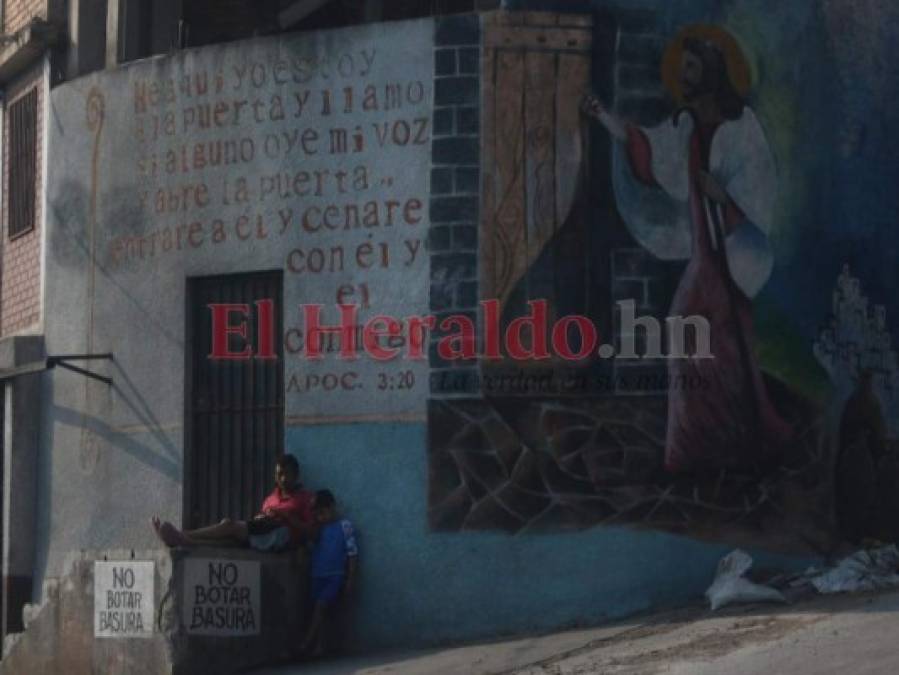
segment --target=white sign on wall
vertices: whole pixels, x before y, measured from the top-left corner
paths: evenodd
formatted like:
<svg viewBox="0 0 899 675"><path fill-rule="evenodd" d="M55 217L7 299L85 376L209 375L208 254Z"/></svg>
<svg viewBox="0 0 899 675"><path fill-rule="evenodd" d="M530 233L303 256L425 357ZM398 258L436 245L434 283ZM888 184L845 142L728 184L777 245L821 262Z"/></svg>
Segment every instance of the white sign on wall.
<svg viewBox="0 0 899 675"><path fill-rule="evenodd" d="M154 582L155 564L151 561L95 561L94 566L94 636L100 638L151 638L154 630Z"/></svg>
<svg viewBox="0 0 899 675"><path fill-rule="evenodd" d="M187 559L184 564L184 593L182 621L188 633L211 636L243 636L259 634L261 625L261 602L260 561L209 559Z"/></svg>

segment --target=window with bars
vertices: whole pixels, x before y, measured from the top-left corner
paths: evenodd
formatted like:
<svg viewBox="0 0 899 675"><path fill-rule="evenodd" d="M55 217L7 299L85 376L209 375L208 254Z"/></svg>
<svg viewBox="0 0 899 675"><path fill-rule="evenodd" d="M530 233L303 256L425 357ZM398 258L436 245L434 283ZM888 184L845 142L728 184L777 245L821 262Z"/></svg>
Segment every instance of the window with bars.
<svg viewBox="0 0 899 675"><path fill-rule="evenodd" d="M8 230L10 239L34 228L35 220L37 141L37 89L35 88L9 106L8 120L9 126L8 144L9 149L8 190Z"/></svg>

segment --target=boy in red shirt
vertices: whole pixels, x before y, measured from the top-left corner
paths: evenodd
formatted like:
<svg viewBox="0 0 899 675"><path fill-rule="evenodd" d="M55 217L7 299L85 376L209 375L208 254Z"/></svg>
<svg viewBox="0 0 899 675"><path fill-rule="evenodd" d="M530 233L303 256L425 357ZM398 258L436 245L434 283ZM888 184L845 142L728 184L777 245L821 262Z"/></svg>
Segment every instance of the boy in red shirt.
<svg viewBox="0 0 899 675"><path fill-rule="evenodd" d="M277 461L275 471L276 488L264 501L259 514L249 521L224 519L218 524L193 530L181 531L169 522L162 522L155 515L151 521L157 535L168 547L247 545L255 550L277 552L293 548L309 537L314 525L312 510L313 495L304 489L299 482L299 464L293 455L282 455Z"/></svg>

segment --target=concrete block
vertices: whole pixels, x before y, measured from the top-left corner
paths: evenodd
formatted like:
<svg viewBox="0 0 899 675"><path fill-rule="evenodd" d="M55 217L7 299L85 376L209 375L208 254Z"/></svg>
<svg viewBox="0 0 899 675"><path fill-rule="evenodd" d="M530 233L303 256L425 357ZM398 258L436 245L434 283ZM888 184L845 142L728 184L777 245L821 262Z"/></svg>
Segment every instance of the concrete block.
<svg viewBox="0 0 899 675"><path fill-rule="evenodd" d="M465 104L475 104L479 99L480 80L476 77L464 77L460 76L436 79L435 84L434 105L439 106Z"/></svg>
<svg viewBox="0 0 899 675"><path fill-rule="evenodd" d="M428 248L432 253L436 252L447 251L451 248L451 230L450 226L441 226L437 225L430 228L428 235Z"/></svg>
<svg viewBox="0 0 899 675"><path fill-rule="evenodd" d="M617 56L621 62L637 65L658 66L664 48L664 44L661 38L653 35L622 34L619 41Z"/></svg>
<svg viewBox="0 0 899 675"><path fill-rule="evenodd" d="M21 633L12 633L5 636L3 642L2 651L2 655L4 659L8 655L20 639L23 634Z"/></svg>
<svg viewBox="0 0 899 675"><path fill-rule="evenodd" d="M619 64L616 68L616 78L618 86L618 91L644 90L652 90L661 91L661 81L658 68L645 65L635 65Z"/></svg>
<svg viewBox="0 0 899 675"><path fill-rule="evenodd" d="M432 169L431 174L431 194L441 195L448 194L453 192L453 171L451 168L442 167Z"/></svg>
<svg viewBox="0 0 899 675"><path fill-rule="evenodd" d="M468 253L453 253L451 254L442 254L432 256L431 264L431 277L433 281L445 281L457 279L473 279L476 277L477 263L476 255Z"/></svg>
<svg viewBox="0 0 899 675"><path fill-rule="evenodd" d="M649 33L655 31L657 26L657 21L656 12L649 10L623 10L616 13L616 17L620 28L623 32L632 33Z"/></svg>
<svg viewBox="0 0 899 675"><path fill-rule="evenodd" d="M474 167L457 168L455 172L456 182L456 191L460 193L476 193L479 191L480 177L480 172L478 168Z"/></svg>
<svg viewBox="0 0 899 675"><path fill-rule="evenodd" d="M430 208L431 223L447 223L476 221L478 213L478 198L474 196L469 197L439 197L431 199Z"/></svg>
<svg viewBox="0 0 899 675"><path fill-rule="evenodd" d="M431 284L430 291L430 309L433 311L439 311L448 309L452 307L454 303L454 292L457 284L452 283L436 284Z"/></svg>
<svg viewBox="0 0 899 675"><path fill-rule="evenodd" d="M0 340L0 370L7 369L35 362L45 357L43 336L39 335L7 336Z"/></svg>
<svg viewBox="0 0 899 675"><path fill-rule="evenodd" d="M438 352L438 342L433 342L429 344L428 355L429 365L433 368L449 368L453 366L452 362L443 359Z"/></svg>
<svg viewBox="0 0 899 675"><path fill-rule="evenodd" d="M457 109L456 120L456 132L461 135L468 134L475 134L479 133L480 125L480 110L476 107L461 107Z"/></svg>
<svg viewBox="0 0 899 675"><path fill-rule="evenodd" d="M27 630L29 626L37 615L41 606L30 603L26 603L22 608L22 621L24 629Z"/></svg>
<svg viewBox="0 0 899 675"><path fill-rule="evenodd" d="M461 308L477 307L479 293L478 282L463 282L458 285L456 300L456 305Z"/></svg>
<svg viewBox="0 0 899 675"><path fill-rule="evenodd" d="M450 107L446 108L438 108L434 110L432 123L434 136L451 135L454 131L454 115L453 108Z"/></svg>
<svg viewBox="0 0 899 675"><path fill-rule="evenodd" d="M59 580L56 578L45 578L42 584L42 604L57 599L59 594Z"/></svg>
<svg viewBox="0 0 899 675"><path fill-rule="evenodd" d="M478 74L480 65L480 49L476 48L464 48L459 50L458 57L458 68L460 74Z"/></svg>
<svg viewBox="0 0 899 675"><path fill-rule="evenodd" d="M456 74L456 49L439 49L435 51L435 75L440 76L452 75Z"/></svg>
<svg viewBox="0 0 899 675"><path fill-rule="evenodd" d="M434 164L467 165L475 165L479 164L480 151L478 138L441 138L433 141L432 146L432 158Z"/></svg>
<svg viewBox="0 0 899 675"><path fill-rule="evenodd" d="M4 642L4 659L0 664L0 675L38 672L47 674L98 673L113 675L181 675L210 672L233 673L284 659L296 645L305 623L306 559L304 553L262 554L246 549L161 549L149 551L84 552L70 557L71 565L63 580L45 586L45 601L42 606L26 605L23 618L29 626L26 633L9 635ZM231 637L200 635L185 622L186 609L194 591L187 583L184 573L191 562L202 565L212 562L259 563L259 602L258 633ZM103 561L151 561L155 563L153 604L155 619L152 636L140 639L109 639L94 637L94 562Z"/></svg>
<svg viewBox="0 0 899 675"><path fill-rule="evenodd" d="M444 320L456 317L464 317L471 321L472 325L477 326L477 313L473 311L449 311L436 314L436 326L439 328ZM450 328L451 333L456 333L458 329L457 325L453 324Z"/></svg>
<svg viewBox="0 0 899 675"><path fill-rule="evenodd" d="M435 25L435 42L438 46L459 45L469 45L478 44L480 37L480 21L478 15L470 14L441 17L437 19Z"/></svg>
<svg viewBox="0 0 899 675"><path fill-rule="evenodd" d="M478 242L478 231L476 226L472 225L458 225L453 227L453 250L460 251L476 250Z"/></svg>

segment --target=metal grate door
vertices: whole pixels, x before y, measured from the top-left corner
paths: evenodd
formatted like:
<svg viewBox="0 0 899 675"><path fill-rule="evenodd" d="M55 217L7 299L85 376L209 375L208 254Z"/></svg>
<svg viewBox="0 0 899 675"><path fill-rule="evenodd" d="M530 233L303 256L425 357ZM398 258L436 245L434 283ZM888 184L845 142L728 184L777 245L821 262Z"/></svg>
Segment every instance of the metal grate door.
<svg viewBox="0 0 899 675"><path fill-rule="evenodd" d="M274 461L283 451L284 423L284 402L282 332L282 271L188 279L187 289L186 402L184 513L185 527L198 527L225 518L248 518L257 511L265 495L272 489ZM229 336L229 349L239 353L248 343L255 353L258 348L258 300L273 300L272 324L275 359L217 360L209 358L212 342L212 303L246 304L249 316L232 315L230 325L246 322L247 340L233 334Z"/></svg>

